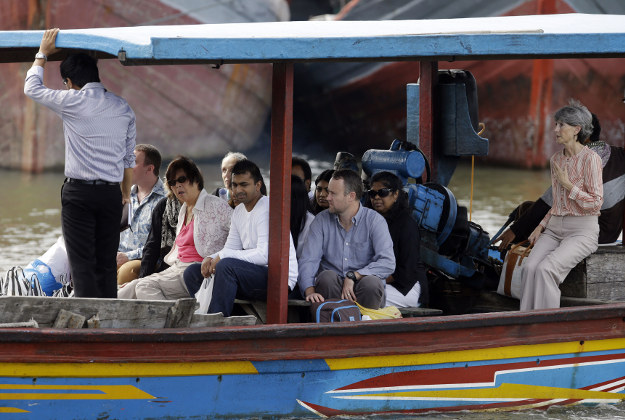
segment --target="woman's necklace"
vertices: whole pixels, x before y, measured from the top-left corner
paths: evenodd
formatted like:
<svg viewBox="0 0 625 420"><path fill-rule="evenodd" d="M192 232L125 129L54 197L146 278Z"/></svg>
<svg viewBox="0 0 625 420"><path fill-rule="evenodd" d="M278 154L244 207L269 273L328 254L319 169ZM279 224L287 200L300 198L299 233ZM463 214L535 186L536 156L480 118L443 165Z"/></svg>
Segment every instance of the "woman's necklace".
<svg viewBox="0 0 625 420"><path fill-rule="evenodd" d="M193 207L187 207L186 211L185 224L186 225L188 225L191 221L193 218L193 211L192 213Z"/></svg>

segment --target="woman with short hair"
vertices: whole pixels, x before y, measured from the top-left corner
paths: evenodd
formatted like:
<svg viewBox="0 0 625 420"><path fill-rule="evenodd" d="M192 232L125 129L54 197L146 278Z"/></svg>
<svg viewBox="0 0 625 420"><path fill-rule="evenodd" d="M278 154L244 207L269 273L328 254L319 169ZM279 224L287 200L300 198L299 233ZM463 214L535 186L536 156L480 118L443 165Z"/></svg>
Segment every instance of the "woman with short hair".
<svg viewBox="0 0 625 420"><path fill-rule="evenodd" d="M173 247L164 260L170 267L163 271L133 281L118 290L118 297L127 299L170 300L190 297L183 278L184 270L194 262L201 262L203 258L222 249L229 233L231 215L233 211L226 201L204 191L204 181L197 165L189 158L179 156L170 163L166 173L167 183L175 195L182 203L179 213L176 229L176 236Z"/></svg>
<svg viewBox="0 0 625 420"><path fill-rule="evenodd" d="M522 292L520 308L522 311L534 309L556 308L560 306L560 285L572 268L598 248L599 225L598 218L603 201L602 163L599 155L584 145L593 129L591 112L579 102L571 101L569 105L557 111L554 118L556 142L563 146L563 150L555 153L550 159L553 200L551 209L528 238L530 243L534 247L522 269Z"/></svg>

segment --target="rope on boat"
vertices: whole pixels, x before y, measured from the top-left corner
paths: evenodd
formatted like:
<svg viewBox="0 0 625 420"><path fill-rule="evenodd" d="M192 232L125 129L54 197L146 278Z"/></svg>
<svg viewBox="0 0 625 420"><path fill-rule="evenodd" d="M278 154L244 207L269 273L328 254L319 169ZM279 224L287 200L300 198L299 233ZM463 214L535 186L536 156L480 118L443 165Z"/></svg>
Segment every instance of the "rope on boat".
<svg viewBox="0 0 625 420"><path fill-rule="evenodd" d="M475 156L473 155L472 154L471 171L470 193L469 219L469 221L472 221L472 209L473 198L474 176L474 161ZM481 130L477 133L479 137L485 130L485 124L481 122L478 125L480 129Z"/></svg>

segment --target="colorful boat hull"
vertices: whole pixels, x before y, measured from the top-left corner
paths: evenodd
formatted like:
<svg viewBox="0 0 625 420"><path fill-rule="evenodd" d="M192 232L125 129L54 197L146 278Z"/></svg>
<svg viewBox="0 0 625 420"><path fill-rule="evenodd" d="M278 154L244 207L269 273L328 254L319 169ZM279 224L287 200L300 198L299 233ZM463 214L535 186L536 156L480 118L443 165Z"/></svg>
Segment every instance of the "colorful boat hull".
<svg viewBox="0 0 625 420"><path fill-rule="evenodd" d="M469 315L397 321L377 321L347 325L324 324L217 328L194 330L140 330L65 331L53 330L0 330L0 384L2 399L0 413L36 418L56 418L69 411L73 418L185 418L197 416L212 418L262 416L321 416L465 411L543 409L558 405L617 403L625 399L625 325L625 304L518 313Z"/></svg>

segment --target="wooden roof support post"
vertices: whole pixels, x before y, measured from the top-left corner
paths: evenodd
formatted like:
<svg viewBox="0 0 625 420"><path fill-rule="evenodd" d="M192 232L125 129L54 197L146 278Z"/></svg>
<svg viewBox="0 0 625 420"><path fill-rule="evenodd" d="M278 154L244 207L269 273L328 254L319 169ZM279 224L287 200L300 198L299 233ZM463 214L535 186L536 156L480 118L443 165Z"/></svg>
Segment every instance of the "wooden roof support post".
<svg viewBox="0 0 625 420"><path fill-rule="evenodd" d="M283 324L287 322L288 301L288 283L290 232L290 212L292 145L293 102L293 63L273 63L272 92L270 176L271 193L270 198L269 241L269 250L267 296L267 324Z"/></svg>
<svg viewBox="0 0 625 420"><path fill-rule="evenodd" d="M431 172L431 182L438 182L437 160L436 145L434 144L435 134L435 114L437 95L436 97L438 78L438 62L426 61L421 61L419 66L420 70L419 85L419 147L423 152L429 161Z"/></svg>

